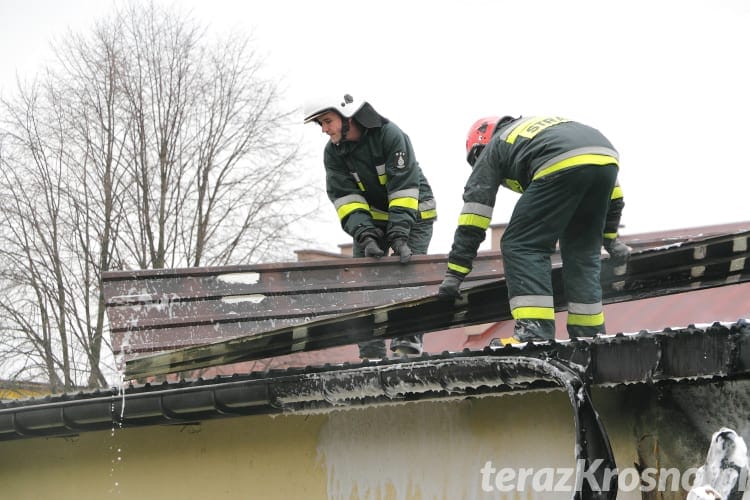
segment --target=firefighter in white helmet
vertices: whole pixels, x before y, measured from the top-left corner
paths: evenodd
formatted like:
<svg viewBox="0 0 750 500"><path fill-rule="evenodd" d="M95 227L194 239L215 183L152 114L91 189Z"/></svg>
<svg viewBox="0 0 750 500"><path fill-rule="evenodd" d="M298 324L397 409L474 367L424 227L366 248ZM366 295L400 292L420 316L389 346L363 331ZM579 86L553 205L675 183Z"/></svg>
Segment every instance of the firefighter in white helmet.
<svg viewBox="0 0 750 500"><path fill-rule="evenodd" d="M336 210L343 230L353 238L353 256L379 258L390 253L398 256L401 263L407 264L413 254L426 254L433 232L433 224L436 219L436 203L430 186L416 159L409 137L394 123L381 115L366 101L347 94L341 94L311 100L304 108L304 123L316 122L330 139L323 150L327 193ZM422 335L393 339L390 348L398 355L417 355L422 353ZM359 344L361 359L386 358L385 343L381 339Z"/></svg>

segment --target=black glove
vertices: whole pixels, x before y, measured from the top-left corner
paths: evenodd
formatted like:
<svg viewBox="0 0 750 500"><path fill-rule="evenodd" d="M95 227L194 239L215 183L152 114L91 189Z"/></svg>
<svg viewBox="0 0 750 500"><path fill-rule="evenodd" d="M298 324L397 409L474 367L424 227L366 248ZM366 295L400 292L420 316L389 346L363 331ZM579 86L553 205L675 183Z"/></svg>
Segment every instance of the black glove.
<svg viewBox="0 0 750 500"><path fill-rule="evenodd" d="M370 257L379 258L385 255L385 251L380 247L380 242L384 240L384 235L383 231L377 228L371 228L362 232L357 239L358 243L363 250L365 257Z"/></svg>
<svg viewBox="0 0 750 500"><path fill-rule="evenodd" d="M441 299L454 299L460 296L459 288L465 277L451 271L447 271L438 291L438 297Z"/></svg>
<svg viewBox="0 0 750 500"><path fill-rule="evenodd" d="M364 249L364 253L365 257L370 257L379 258L384 255L384 251L380 247L376 240L371 237L367 237L363 239Z"/></svg>
<svg viewBox="0 0 750 500"><path fill-rule="evenodd" d="M610 261L615 265L621 265L627 261L631 252L631 248L617 239L618 238L605 238L603 245L610 257Z"/></svg>
<svg viewBox="0 0 750 500"><path fill-rule="evenodd" d="M393 249L394 255L398 255L402 264L408 263L410 260L412 255L412 251L409 247L405 238L396 238L391 244L391 248Z"/></svg>

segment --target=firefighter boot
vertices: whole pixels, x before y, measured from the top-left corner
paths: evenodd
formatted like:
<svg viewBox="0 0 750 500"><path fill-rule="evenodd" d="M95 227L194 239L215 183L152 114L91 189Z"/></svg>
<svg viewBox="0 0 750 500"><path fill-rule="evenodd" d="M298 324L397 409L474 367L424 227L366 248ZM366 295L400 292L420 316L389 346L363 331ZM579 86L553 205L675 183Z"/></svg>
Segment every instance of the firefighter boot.
<svg viewBox="0 0 750 500"><path fill-rule="evenodd" d="M491 347L501 347L508 344L515 344L532 341L535 342L545 342L554 340L554 320L518 319L515 323L513 336L508 338L498 338L492 339L489 345Z"/></svg>
<svg viewBox="0 0 750 500"><path fill-rule="evenodd" d="M397 357L401 357L418 356L422 354L423 347L422 334L413 336L396 338L391 341L391 345L390 347Z"/></svg>
<svg viewBox="0 0 750 500"><path fill-rule="evenodd" d="M598 335L606 335L606 330L605 325L601 324L603 325L593 326L567 325L567 330L570 338L590 338L594 337Z"/></svg>
<svg viewBox="0 0 750 500"><path fill-rule="evenodd" d="M523 342L533 341L537 342L554 340L555 334L555 325L554 320L534 319L518 319L515 323L513 336Z"/></svg>
<svg viewBox="0 0 750 500"><path fill-rule="evenodd" d="M364 361L376 361L387 358L385 346L385 340L372 340L359 343L359 357Z"/></svg>

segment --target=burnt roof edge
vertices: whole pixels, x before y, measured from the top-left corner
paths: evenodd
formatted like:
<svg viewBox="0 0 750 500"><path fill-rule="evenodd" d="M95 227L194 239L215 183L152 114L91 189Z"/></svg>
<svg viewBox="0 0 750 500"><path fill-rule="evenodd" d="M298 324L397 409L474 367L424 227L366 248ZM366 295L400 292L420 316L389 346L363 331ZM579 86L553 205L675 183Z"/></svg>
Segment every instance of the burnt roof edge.
<svg viewBox="0 0 750 500"><path fill-rule="evenodd" d="M522 358L552 359L575 366L589 383L597 386L684 381L692 382L721 379L750 378L750 322L744 319L733 323L716 323L703 327L691 326L654 332L643 331L636 334L621 334L590 339L445 353L406 360L387 360L377 363L327 365L176 382L153 385L149 384L33 399L0 402L0 441L38 437L69 436L91 431L164 424L183 424L241 415L324 412L342 408L425 400L451 399L557 387L549 378L526 372L512 361Z"/></svg>

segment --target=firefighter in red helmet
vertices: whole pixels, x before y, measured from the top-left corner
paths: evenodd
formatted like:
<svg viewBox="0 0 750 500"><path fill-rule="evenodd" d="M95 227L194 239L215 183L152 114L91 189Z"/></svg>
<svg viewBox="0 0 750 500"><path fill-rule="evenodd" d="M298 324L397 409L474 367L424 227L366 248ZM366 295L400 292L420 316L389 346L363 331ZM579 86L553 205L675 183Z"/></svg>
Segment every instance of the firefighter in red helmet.
<svg viewBox="0 0 750 500"><path fill-rule="evenodd" d="M631 249L618 240L617 233L624 203L617 179L619 164L617 151L602 133L591 127L559 116L511 117L490 116L476 121L470 129L466 141L467 160L473 169L465 186L463 198L464 202L448 260L448 268L438 294L447 299L459 296L459 287L468 273L489 225L499 185L521 194L502 237L501 248L512 315L515 321L514 341L543 341L555 338L555 323L551 269L551 257L558 243L563 263L563 280L568 309L567 328L570 337L592 336L599 333L606 333L600 280L601 246L605 248L614 262L622 264L629 255Z"/></svg>

